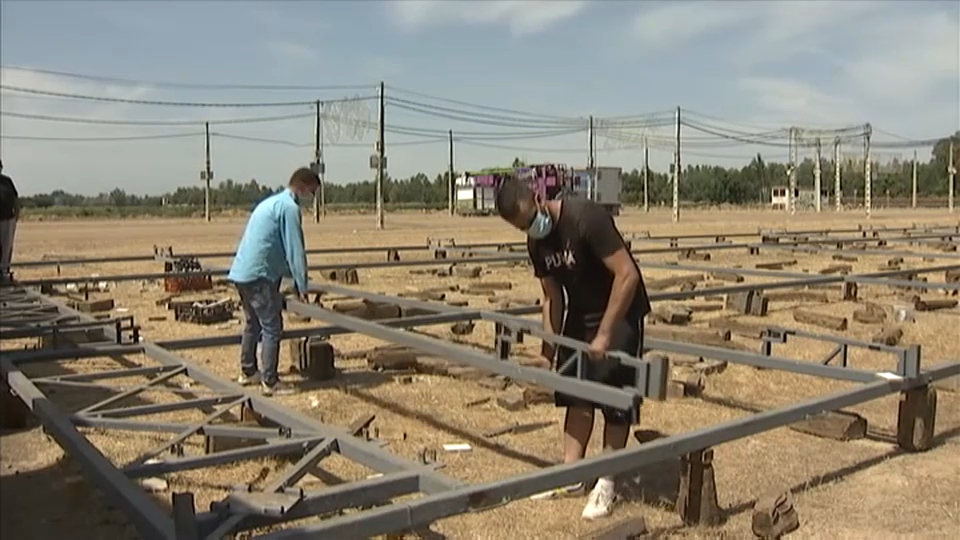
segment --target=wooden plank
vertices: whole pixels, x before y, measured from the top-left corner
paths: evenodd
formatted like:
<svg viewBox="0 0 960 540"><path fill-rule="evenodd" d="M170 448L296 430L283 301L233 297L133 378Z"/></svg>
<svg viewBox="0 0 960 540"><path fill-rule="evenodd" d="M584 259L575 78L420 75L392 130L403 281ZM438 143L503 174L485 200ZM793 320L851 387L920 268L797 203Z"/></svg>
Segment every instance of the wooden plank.
<svg viewBox="0 0 960 540"><path fill-rule="evenodd" d="M828 329L841 331L846 330L848 326L848 320L844 317L839 317L802 309L796 309L793 313L794 320L804 324L808 324Z"/></svg>
<svg viewBox="0 0 960 540"><path fill-rule="evenodd" d="M828 412L816 415L790 425L790 429L807 434L842 441L861 439L866 436L867 426L866 419L855 413L842 411Z"/></svg>

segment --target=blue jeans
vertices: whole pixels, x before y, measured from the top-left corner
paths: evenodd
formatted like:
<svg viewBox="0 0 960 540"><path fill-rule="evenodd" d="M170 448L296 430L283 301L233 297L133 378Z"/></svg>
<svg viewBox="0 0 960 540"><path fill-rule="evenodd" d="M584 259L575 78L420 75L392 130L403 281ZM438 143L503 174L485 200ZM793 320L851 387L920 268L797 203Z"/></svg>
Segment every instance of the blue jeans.
<svg viewBox="0 0 960 540"><path fill-rule="evenodd" d="M258 342L261 342L262 366L261 374L263 382L270 387L278 382L279 349L283 325L283 315L284 300L280 290L280 281L274 282L264 279L259 279L248 283L236 283L246 321L241 342L241 369L244 375L252 377L259 369L256 355Z"/></svg>

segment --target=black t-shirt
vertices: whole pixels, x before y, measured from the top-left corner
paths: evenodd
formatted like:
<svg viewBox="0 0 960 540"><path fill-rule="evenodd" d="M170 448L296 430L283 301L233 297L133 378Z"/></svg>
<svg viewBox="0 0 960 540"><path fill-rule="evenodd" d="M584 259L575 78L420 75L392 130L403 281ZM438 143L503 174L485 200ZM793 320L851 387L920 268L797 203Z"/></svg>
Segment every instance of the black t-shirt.
<svg viewBox="0 0 960 540"><path fill-rule="evenodd" d="M581 316L601 314L605 311L611 291L614 277L602 260L626 246L611 216L604 208L592 201L584 199L564 199L561 205L560 213L550 234L542 240L527 239L527 246L536 278L552 277L563 287L567 298L567 312ZM627 312L628 320L639 321L651 311L650 302L641 276L634 298Z"/></svg>
<svg viewBox="0 0 960 540"><path fill-rule="evenodd" d="M11 178L5 175L0 174L0 220L12 219L16 213L14 211L17 204L18 194Z"/></svg>

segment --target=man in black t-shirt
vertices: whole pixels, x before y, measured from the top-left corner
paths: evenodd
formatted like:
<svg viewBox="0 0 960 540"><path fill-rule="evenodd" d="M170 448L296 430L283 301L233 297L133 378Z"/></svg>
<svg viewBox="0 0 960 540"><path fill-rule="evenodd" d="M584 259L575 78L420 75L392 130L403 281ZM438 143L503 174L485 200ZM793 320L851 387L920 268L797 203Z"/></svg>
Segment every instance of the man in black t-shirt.
<svg viewBox="0 0 960 540"><path fill-rule="evenodd" d="M2 161L0 161L0 281L5 280L9 277L16 226L20 210L19 195L11 178L2 174Z"/></svg>
<svg viewBox="0 0 960 540"><path fill-rule="evenodd" d="M502 184L496 193L496 207L502 218L527 235L528 252L543 291L543 325L545 330L590 343L586 378L613 386L634 386L636 370L604 357L607 351L616 350L641 357L643 345L643 320L651 309L639 269L609 213L592 201L576 198L540 201L524 183L511 179ZM564 462L569 463L583 458L592 432L595 408L600 408L605 417L604 450L625 448L631 424L638 422L639 399L633 409L626 411L597 405L557 392L556 405L567 409L564 426ZM615 498L613 478L600 478L591 493L583 513L584 518L593 519L609 515ZM563 375L576 376L576 362L562 369L574 352L562 347L555 351L551 344L544 342L542 352L544 357L552 362L556 354L556 367ZM585 486L578 484L538 495L534 498L548 498L581 493Z"/></svg>

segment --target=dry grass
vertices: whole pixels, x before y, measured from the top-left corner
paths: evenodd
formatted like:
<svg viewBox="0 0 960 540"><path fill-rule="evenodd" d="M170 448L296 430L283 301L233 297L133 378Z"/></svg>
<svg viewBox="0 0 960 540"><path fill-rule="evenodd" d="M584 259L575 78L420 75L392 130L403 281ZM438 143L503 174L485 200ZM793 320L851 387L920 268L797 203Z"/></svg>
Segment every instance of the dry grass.
<svg viewBox="0 0 960 540"><path fill-rule="evenodd" d="M958 437L960 426L960 397L941 392L938 419L943 444L923 455L898 455L891 444L870 439L842 444L781 429L717 447L715 464L721 505L735 510L727 525L715 530L684 529L664 502L675 498L677 467L658 466L639 472L617 516L643 514L663 538L748 538L751 500L769 489L798 488L796 502L803 524L795 538L953 538L960 524ZM368 373L359 360L338 362L344 373L336 385L306 385L298 395L274 399L328 423L346 425L362 413L373 412L390 451L413 459L420 449L457 441L472 444L472 453L440 455L446 473L470 482L493 480L560 461L560 412L549 404L510 414L490 403L467 409L462 405L493 393L471 382L418 374L412 384L398 384L391 375ZM84 482L56 445L33 430L2 435L3 533L15 538L136 538L125 519ZM33 260L52 255L83 257L151 253L151 245L172 245L177 252L231 251L242 229L242 221L146 221L26 223L18 230L17 260ZM735 366L709 379L706 400L685 399L644 405L641 427L675 434L743 416L750 412L717 403L724 400L758 408L772 408L847 387L844 383ZM373 246L426 243L426 236L456 238L460 243L522 240L496 219L456 219L430 214L387 215L387 231L374 231L372 216L339 216L305 225L308 247ZM454 517L434 526L452 539L566 539L601 527L579 519L582 499L541 503L522 501L488 512ZM617 220L624 232L649 231L653 234L727 234L767 228L847 228L866 221L858 214L787 217L779 213L741 212L687 212L678 226L670 223L669 213L628 213ZM154 304L164 294L155 283L119 283L109 295L138 319L148 340L238 333L239 324L202 327L173 322L169 312ZM233 484L248 482L284 464L275 460L167 476L173 491L194 490L201 510ZM926 366L958 357L957 314L918 313L917 323L907 327L903 341L922 344ZM387 293L456 283L399 269L360 270L361 289ZM816 271L834 262L827 256L766 252L748 259L740 250L714 252L711 262L690 264L751 267L757 262L798 259L788 272ZM124 463L162 440L141 435L123 436L92 431L89 439L115 463ZM515 283L503 296L535 298L539 289L527 268L489 267L482 279ZM182 355L225 377L236 376L237 347L186 351ZM921 212L875 213L872 224L891 226L956 223L946 212ZM895 427L896 397L855 407L879 433ZM63 266L63 275L115 274L159 271L157 263ZM797 339L777 348L778 355L813 361L829 352L829 345ZM358 479L372 473L343 459L330 459L322 467L337 478ZM552 424L530 432L486 439L479 434L511 422ZM792 321L790 302L777 302L763 322L816 331ZM349 335L331 339L338 351L347 352L383 344L363 336ZM893 357L858 351L851 359L854 365L875 369L893 365ZM77 408L97 397L60 389L53 398L62 406ZM875 271L887 258L882 251L853 263L855 272ZM384 259L383 253L349 257L312 257L311 264ZM482 347L493 343L492 328L482 325L465 341ZM75 371L105 367L93 361L59 363L41 368ZM896 295L883 287L863 287L860 294L888 304ZM191 422L203 416L197 411L155 416L168 421ZM833 302L815 309L849 316L855 305ZM875 329L852 321L846 336L868 338ZM54 269L18 271L20 278L52 276ZM446 325L421 330L446 339L454 339ZM490 307L487 298L452 296L474 305ZM640 262L676 261L676 254L643 257ZM647 280L673 275L669 270L645 270ZM141 399L153 403L176 398L154 392ZM184 446L187 453L203 451L199 437ZM925 265L918 255L904 263L915 268ZM724 314L698 313L701 322ZM284 347L280 365L291 364ZM233 295L225 286L214 294ZM595 435L590 452L599 450ZM400 253L404 259L423 255Z"/></svg>

